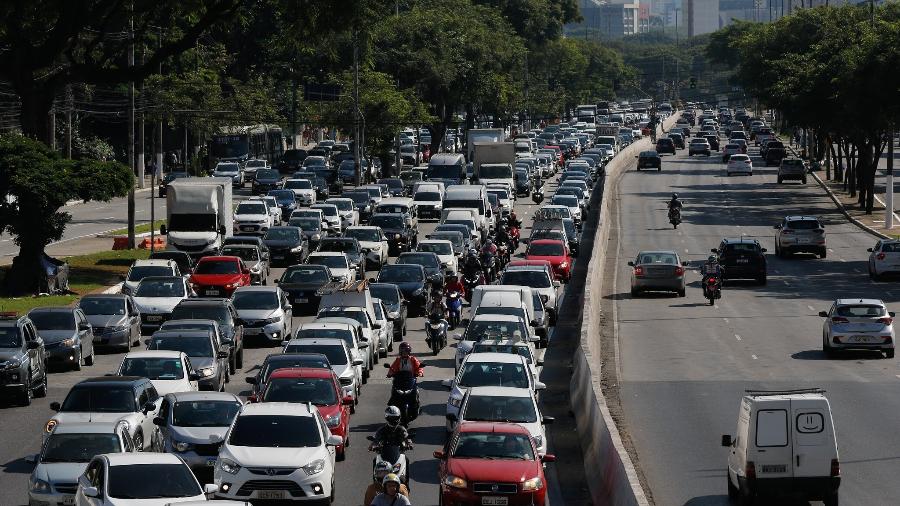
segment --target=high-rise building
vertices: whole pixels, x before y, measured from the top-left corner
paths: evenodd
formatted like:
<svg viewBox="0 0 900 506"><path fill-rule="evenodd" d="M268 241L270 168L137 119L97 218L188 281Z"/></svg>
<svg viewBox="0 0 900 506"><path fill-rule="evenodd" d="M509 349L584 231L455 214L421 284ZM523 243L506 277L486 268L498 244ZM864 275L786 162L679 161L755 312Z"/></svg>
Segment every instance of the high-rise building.
<svg viewBox="0 0 900 506"><path fill-rule="evenodd" d="M643 10L641 0L581 0L580 9L583 21L577 24L566 25L568 29L581 28L587 33L596 33L605 38L620 38L638 33L649 31L649 2Z"/></svg>
<svg viewBox="0 0 900 506"><path fill-rule="evenodd" d="M689 37L700 35L717 31L720 27L719 4L719 0L685 0L686 9L685 18Z"/></svg>

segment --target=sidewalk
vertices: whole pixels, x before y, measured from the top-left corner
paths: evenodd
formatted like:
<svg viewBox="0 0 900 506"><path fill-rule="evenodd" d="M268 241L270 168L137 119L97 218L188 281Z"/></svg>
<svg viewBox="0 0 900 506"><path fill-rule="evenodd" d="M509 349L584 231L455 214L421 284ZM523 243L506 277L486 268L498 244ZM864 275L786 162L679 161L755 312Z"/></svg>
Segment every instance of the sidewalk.
<svg viewBox="0 0 900 506"><path fill-rule="evenodd" d="M876 195L872 214L868 215L861 209L856 197L850 197L848 192L844 190L842 182L824 180L824 172L812 172L813 178L823 187L841 211L851 222L873 235L882 238L900 238L900 216L894 213L894 228L890 230L885 227L885 206L882 196Z"/></svg>

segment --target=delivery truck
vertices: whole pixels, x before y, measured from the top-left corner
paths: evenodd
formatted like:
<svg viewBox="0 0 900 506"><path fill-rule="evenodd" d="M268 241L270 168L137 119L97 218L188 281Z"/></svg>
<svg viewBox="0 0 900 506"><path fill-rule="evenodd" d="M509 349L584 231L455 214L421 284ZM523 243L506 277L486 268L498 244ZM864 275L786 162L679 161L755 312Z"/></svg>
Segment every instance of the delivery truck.
<svg viewBox="0 0 900 506"><path fill-rule="evenodd" d="M214 254L218 252L226 238L233 234L232 194L231 178L190 177L178 179L169 184L167 192L167 222L160 231L167 236L167 249L182 251L196 257Z"/></svg>
<svg viewBox="0 0 900 506"><path fill-rule="evenodd" d="M509 187L511 192L515 192L515 180L514 169L516 158L515 145L511 142L498 142L494 143L475 143L474 148L474 179L477 183L485 185L494 184L503 184Z"/></svg>
<svg viewBox="0 0 900 506"><path fill-rule="evenodd" d="M477 143L497 143L505 141L506 137L505 131L500 128L490 128L486 129L471 129L467 131L467 162L474 162L474 148Z"/></svg>

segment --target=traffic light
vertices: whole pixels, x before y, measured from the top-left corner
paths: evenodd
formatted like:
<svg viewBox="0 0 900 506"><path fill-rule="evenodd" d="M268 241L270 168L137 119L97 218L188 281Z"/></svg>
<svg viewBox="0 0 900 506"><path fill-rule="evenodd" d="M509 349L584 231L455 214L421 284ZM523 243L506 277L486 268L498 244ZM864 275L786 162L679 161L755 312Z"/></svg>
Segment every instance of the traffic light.
<svg viewBox="0 0 900 506"><path fill-rule="evenodd" d="M690 80L690 88L696 88L697 80L695 77L691 77Z"/></svg>

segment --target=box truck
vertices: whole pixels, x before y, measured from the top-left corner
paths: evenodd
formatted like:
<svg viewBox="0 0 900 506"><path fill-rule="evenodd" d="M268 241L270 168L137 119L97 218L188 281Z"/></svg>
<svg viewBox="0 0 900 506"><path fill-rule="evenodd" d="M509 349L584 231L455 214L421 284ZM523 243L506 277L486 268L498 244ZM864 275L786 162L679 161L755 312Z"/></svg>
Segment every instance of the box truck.
<svg viewBox="0 0 900 506"><path fill-rule="evenodd" d="M495 143L476 143L474 147L474 181L482 185L495 184L503 184L508 186L511 191L515 192L515 180L514 169L516 158L515 145L511 142L497 142Z"/></svg>
<svg viewBox="0 0 900 506"><path fill-rule="evenodd" d="M467 131L467 161L472 162L474 161L474 153L475 145L479 143L497 143L502 142L507 138L504 130L500 128L490 128L488 129L471 129Z"/></svg>
<svg viewBox="0 0 900 506"><path fill-rule="evenodd" d="M167 223L161 233L167 235L167 249L187 252L193 256L203 256L217 253L226 238L233 234L232 189L231 178L190 177L178 179L169 184L167 195Z"/></svg>

